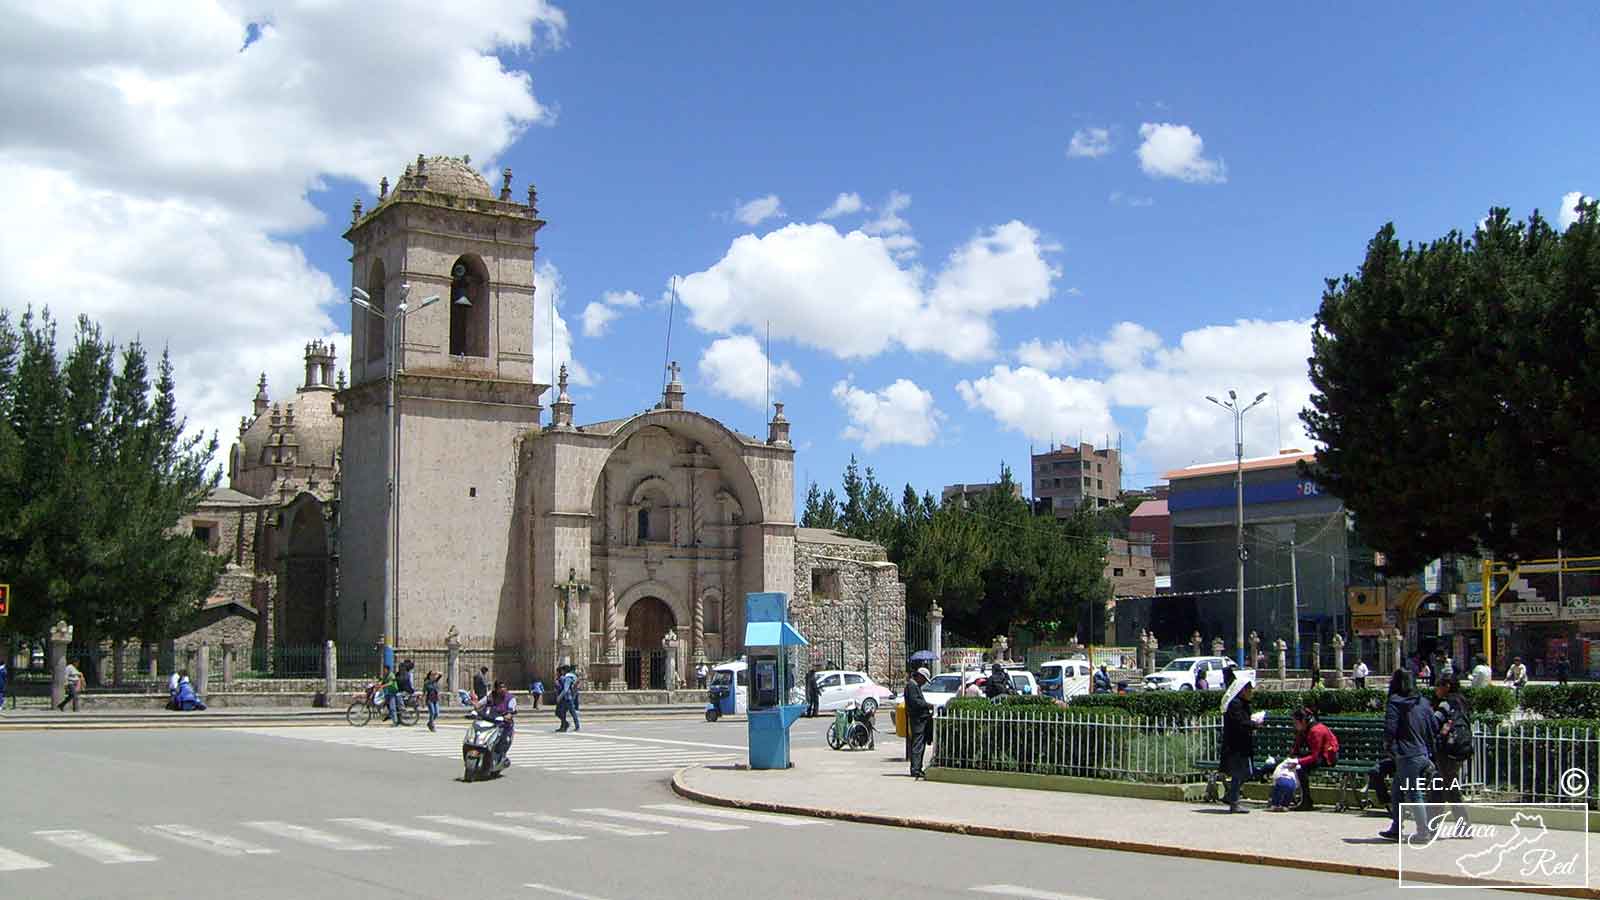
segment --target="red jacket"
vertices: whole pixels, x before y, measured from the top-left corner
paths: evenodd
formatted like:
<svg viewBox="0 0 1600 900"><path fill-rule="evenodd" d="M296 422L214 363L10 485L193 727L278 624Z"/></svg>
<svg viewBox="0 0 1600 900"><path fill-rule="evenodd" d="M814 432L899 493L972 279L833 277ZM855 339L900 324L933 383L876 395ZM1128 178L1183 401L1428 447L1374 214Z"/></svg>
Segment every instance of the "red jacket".
<svg viewBox="0 0 1600 900"><path fill-rule="evenodd" d="M1305 734L1297 737L1291 753L1297 753L1304 749L1310 749L1308 754L1298 758L1297 763L1302 767L1333 764L1339 747L1337 738L1327 726L1320 722L1315 722Z"/></svg>

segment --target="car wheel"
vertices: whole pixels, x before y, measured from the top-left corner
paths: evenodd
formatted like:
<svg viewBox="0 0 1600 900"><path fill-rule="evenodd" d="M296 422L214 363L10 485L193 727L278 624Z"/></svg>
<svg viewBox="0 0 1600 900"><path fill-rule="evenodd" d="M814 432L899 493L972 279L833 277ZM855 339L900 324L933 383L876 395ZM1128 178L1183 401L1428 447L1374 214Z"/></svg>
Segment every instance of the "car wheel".
<svg viewBox="0 0 1600 900"><path fill-rule="evenodd" d="M861 705L861 710L864 714L869 715L875 714L879 707L878 699L869 697L864 699Z"/></svg>
<svg viewBox="0 0 1600 900"><path fill-rule="evenodd" d="M1179 687L1179 691L1190 691L1194 690L1193 686L1186 684L1184 684Z"/></svg>

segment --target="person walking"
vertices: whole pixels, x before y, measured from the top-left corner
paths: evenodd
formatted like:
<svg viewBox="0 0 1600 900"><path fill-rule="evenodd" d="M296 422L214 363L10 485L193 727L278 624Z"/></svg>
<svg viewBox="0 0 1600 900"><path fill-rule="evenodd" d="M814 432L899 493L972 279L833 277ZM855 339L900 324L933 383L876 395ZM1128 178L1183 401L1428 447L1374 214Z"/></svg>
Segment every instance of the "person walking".
<svg viewBox="0 0 1600 900"><path fill-rule="evenodd" d="M1570 664L1567 654L1564 652L1556 659L1555 670L1557 681L1560 686L1567 686L1570 672Z"/></svg>
<svg viewBox="0 0 1600 900"><path fill-rule="evenodd" d="M81 672L70 660L65 667L65 673L64 694L62 702L57 706L58 711L64 712L67 704L71 704L74 712L79 711L79 695L83 680Z"/></svg>
<svg viewBox="0 0 1600 900"><path fill-rule="evenodd" d="M561 723L557 731L564 732L568 730L567 716L571 715L573 731L581 731L581 723L579 717L579 695L578 680L573 667L569 665L562 667L558 683L558 694L556 702L556 710Z"/></svg>
<svg viewBox="0 0 1600 900"><path fill-rule="evenodd" d="M932 727L934 707L925 697L922 688L932 678L929 669L919 667L908 681L905 690L905 703L907 722L908 744L907 754L911 778L924 779L923 758Z"/></svg>
<svg viewBox="0 0 1600 900"><path fill-rule="evenodd" d="M489 670L487 666L482 666L478 672L474 674L472 682L473 700L475 702L487 696L489 689L489 685L488 678Z"/></svg>
<svg viewBox="0 0 1600 900"><path fill-rule="evenodd" d="M1506 679L1512 686L1520 705L1520 694L1528 679L1527 668L1520 656L1513 658L1513 664L1508 668Z"/></svg>
<svg viewBox="0 0 1600 900"><path fill-rule="evenodd" d="M430 731L436 731L436 723L439 713L440 683L442 679L442 673L430 669L425 675L423 688L425 701L428 711L428 717L427 726Z"/></svg>
<svg viewBox="0 0 1600 900"><path fill-rule="evenodd" d="M1305 753L1297 757L1295 771L1302 797L1296 809L1300 811L1313 811L1314 806L1309 778L1311 772L1319 768L1331 768L1337 765L1339 745L1336 735L1319 719L1311 708L1303 707L1294 711L1293 718L1296 736L1290 755Z"/></svg>
<svg viewBox="0 0 1600 900"><path fill-rule="evenodd" d="M697 688L702 689L706 688L706 681L708 673L708 669L705 663L702 662L696 665L696 682Z"/></svg>
<svg viewBox="0 0 1600 900"><path fill-rule="evenodd" d="M1229 785L1224 799L1230 813L1243 813L1240 803L1240 792L1244 782L1253 776L1253 737L1255 728L1265 719L1265 712L1253 713L1249 702L1253 692L1253 676L1237 676L1226 692L1223 702L1224 708L1221 754L1221 771L1229 777Z"/></svg>
<svg viewBox="0 0 1600 900"><path fill-rule="evenodd" d="M7 682L9 673L6 659L0 656L0 711L3 711L6 695Z"/></svg>
<svg viewBox="0 0 1600 900"><path fill-rule="evenodd" d="M1385 712L1385 743L1395 761L1395 784L1390 796L1391 825L1378 836L1395 842L1401 839L1402 804L1418 804L1416 836L1426 842L1431 839L1425 789L1429 777L1433 770L1432 761L1436 753L1436 730L1431 704L1418 692L1415 674L1403 670L1395 673L1391 680L1389 700Z"/></svg>
<svg viewBox="0 0 1600 900"><path fill-rule="evenodd" d="M399 727L401 723L400 714L399 684L396 675L386 666L382 666L380 680L386 714L386 718L391 721L393 727Z"/></svg>
<svg viewBox="0 0 1600 900"><path fill-rule="evenodd" d="M1467 825L1468 817L1460 784L1461 774L1465 764L1474 754L1469 704L1460 688L1459 680L1452 676L1443 678L1435 687L1434 718L1438 733L1437 748L1434 761L1438 774L1439 789L1434 792L1433 800L1449 803L1458 823Z"/></svg>
<svg viewBox="0 0 1600 900"><path fill-rule="evenodd" d="M542 698L545 692L545 687L541 679L535 677L530 686L529 691L532 702L532 708L537 711L541 706Z"/></svg>
<svg viewBox="0 0 1600 900"><path fill-rule="evenodd" d="M1369 669L1363 660L1358 659L1352 673L1354 684L1357 689L1366 689L1366 680L1369 674Z"/></svg>
<svg viewBox="0 0 1600 900"><path fill-rule="evenodd" d="M805 714L808 717L817 717L820 698L820 689L818 677L816 670L812 669L806 675L805 689L807 706Z"/></svg>

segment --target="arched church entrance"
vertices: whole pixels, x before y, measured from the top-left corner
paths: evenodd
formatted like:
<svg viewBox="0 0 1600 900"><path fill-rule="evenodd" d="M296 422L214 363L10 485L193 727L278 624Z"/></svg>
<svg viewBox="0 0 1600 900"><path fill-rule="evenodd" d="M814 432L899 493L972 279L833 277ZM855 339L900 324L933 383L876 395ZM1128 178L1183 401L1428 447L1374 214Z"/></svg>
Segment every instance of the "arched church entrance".
<svg viewBox="0 0 1600 900"><path fill-rule="evenodd" d="M659 597L649 596L638 599L626 614L625 675L629 689L664 689L666 685L666 652L663 648L663 641L669 630L676 628L676 621L669 605Z"/></svg>
<svg viewBox="0 0 1600 900"><path fill-rule="evenodd" d="M287 545L281 559L282 568L279 588L277 642L279 652L276 669L285 674L320 674L320 659L309 652L293 653L287 650L321 646L327 635L329 564L326 527L320 504L303 498L293 511Z"/></svg>

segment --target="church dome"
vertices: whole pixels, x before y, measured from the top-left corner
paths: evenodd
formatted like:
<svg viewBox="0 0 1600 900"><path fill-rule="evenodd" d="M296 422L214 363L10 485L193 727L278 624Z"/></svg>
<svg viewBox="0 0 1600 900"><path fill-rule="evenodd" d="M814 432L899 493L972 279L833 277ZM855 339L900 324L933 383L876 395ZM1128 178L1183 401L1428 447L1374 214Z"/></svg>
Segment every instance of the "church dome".
<svg viewBox="0 0 1600 900"><path fill-rule="evenodd" d="M494 195L489 184L470 164L467 158L455 158L444 156L433 156L420 160L420 173L415 165L408 169L408 174L414 176L419 174L426 177L425 189L431 191L459 196L493 200Z"/></svg>
<svg viewBox="0 0 1600 900"><path fill-rule="evenodd" d="M294 491L311 490L319 495L329 495L335 467L335 458L342 441L342 421L334 412L334 390L302 387L289 400L275 404L248 423L235 446L231 487L256 497L265 497L278 481L285 481Z"/></svg>

